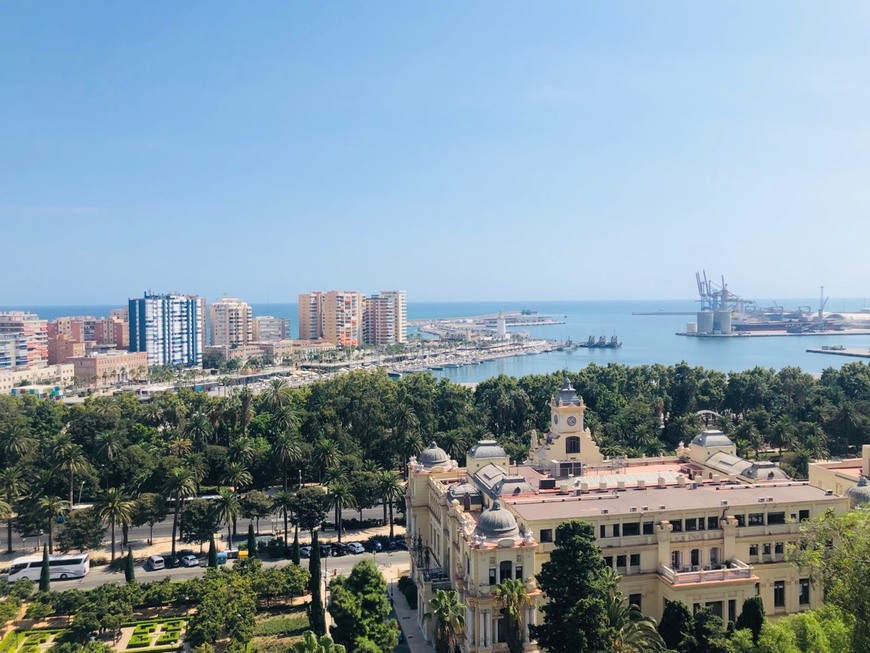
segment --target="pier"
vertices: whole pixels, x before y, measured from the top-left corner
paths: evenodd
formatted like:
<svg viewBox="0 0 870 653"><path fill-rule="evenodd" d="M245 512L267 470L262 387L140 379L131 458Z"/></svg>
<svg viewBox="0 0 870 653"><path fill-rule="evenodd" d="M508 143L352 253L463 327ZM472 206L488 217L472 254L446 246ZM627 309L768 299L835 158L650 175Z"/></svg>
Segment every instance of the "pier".
<svg viewBox="0 0 870 653"><path fill-rule="evenodd" d="M870 358L870 349L856 348L813 348L805 350L809 353L829 354L834 355L861 358Z"/></svg>

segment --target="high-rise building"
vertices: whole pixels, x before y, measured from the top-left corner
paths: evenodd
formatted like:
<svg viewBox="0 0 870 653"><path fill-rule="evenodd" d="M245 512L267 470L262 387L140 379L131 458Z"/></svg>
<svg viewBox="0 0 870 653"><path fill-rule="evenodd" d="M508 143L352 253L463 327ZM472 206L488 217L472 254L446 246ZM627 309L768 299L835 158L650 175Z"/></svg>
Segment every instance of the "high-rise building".
<svg viewBox="0 0 870 653"><path fill-rule="evenodd" d="M381 295L375 295L367 298L366 297L363 324L363 342L367 345L391 345L396 343L395 312L395 303L392 298Z"/></svg>
<svg viewBox="0 0 870 653"><path fill-rule="evenodd" d="M398 343L403 343L407 341L406 324L407 320L406 293L402 290L392 290L388 291L381 291L380 296L390 299L393 304L394 327L393 344Z"/></svg>
<svg viewBox="0 0 870 653"><path fill-rule="evenodd" d="M244 347L253 340L252 312L250 305L236 298L225 297L217 302L211 304L209 308L210 318L211 346L229 348Z"/></svg>
<svg viewBox="0 0 870 653"><path fill-rule="evenodd" d="M14 351L14 363L11 363L12 358L7 358L10 362L9 367L36 367L48 365L48 321L41 319L35 314L18 311L0 313L0 336L4 337L5 344L4 349L9 357L9 351Z"/></svg>
<svg viewBox="0 0 870 653"><path fill-rule="evenodd" d="M254 342L265 343L282 341L290 338L290 320L283 318L271 316L260 316L253 319L253 338Z"/></svg>
<svg viewBox="0 0 870 653"><path fill-rule="evenodd" d="M322 338L339 346L357 346L362 344L362 321L364 298L361 293L354 291L330 291L325 294L323 301L322 322Z"/></svg>
<svg viewBox="0 0 870 653"><path fill-rule="evenodd" d="M298 305L299 333L299 338L305 340L317 340L322 338L323 328L323 309L324 293L320 291L316 291L309 293L299 294Z"/></svg>
<svg viewBox="0 0 870 653"><path fill-rule="evenodd" d="M129 347L131 352L146 352L148 356L148 366L165 365L188 367L201 365L204 346L205 300L195 295L159 294L145 293L144 298L129 300Z"/></svg>

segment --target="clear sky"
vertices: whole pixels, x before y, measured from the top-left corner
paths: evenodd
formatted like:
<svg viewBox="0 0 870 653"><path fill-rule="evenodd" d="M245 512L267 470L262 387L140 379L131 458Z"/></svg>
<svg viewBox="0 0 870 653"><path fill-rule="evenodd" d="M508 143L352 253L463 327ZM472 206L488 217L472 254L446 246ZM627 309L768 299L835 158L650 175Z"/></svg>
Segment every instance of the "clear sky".
<svg viewBox="0 0 870 653"><path fill-rule="evenodd" d="M833 296L867 297L870 258L870 6L865 2L334 2L3 2L0 7L0 260L4 272L0 304L121 303L147 289L199 293L212 300L225 292L253 302L295 301L297 293L313 289L406 289L410 300L673 298L694 297L694 271L726 275L732 289L750 297L813 297L822 283Z"/></svg>

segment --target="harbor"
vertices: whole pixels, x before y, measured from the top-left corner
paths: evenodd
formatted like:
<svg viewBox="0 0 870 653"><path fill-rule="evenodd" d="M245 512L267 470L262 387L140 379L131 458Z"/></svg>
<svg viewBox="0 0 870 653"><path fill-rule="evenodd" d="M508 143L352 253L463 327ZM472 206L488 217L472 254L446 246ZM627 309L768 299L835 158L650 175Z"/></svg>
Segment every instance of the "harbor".
<svg viewBox="0 0 870 653"><path fill-rule="evenodd" d="M824 347L807 349L805 351L809 353L826 354L857 358L870 359L870 349L866 348L850 348L843 346L822 346Z"/></svg>

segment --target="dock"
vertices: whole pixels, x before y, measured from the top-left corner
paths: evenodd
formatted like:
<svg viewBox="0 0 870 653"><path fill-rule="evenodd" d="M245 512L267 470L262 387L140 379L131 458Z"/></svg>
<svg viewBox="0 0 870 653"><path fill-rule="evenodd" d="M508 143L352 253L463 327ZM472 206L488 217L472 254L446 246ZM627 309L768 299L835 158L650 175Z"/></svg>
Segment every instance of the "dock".
<svg viewBox="0 0 870 653"><path fill-rule="evenodd" d="M841 336L870 336L870 329L847 329L843 330L817 331L794 333L783 330L759 331L734 331L725 334L719 333L677 332L675 335L699 338L742 338L775 337ZM837 353L825 349L823 353ZM817 351L822 352L821 348Z"/></svg>
<svg viewBox="0 0 870 653"><path fill-rule="evenodd" d="M829 354L843 356L859 358L870 358L870 350L862 348L851 348L835 349L829 348L825 349L821 348L813 348L805 350L809 353Z"/></svg>

